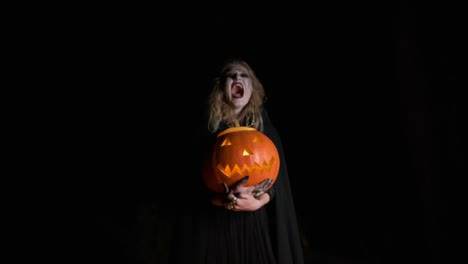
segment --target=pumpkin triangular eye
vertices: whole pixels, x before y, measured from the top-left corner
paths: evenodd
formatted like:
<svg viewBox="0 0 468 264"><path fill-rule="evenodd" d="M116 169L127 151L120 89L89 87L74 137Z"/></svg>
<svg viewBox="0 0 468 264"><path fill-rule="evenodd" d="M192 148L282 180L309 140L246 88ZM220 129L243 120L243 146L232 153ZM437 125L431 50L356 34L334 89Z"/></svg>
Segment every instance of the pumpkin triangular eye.
<svg viewBox="0 0 468 264"><path fill-rule="evenodd" d="M222 146L232 145L232 142L228 139L224 139L224 140L221 145Z"/></svg>
<svg viewBox="0 0 468 264"><path fill-rule="evenodd" d="M251 152L249 152L246 150L244 150L242 155L244 156L248 156L251 155Z"/></svg>
<svg viewBox="0 0 468 264"><path fill-rule="evenodd" d="M256 136L255 136L252 141L254 143L261 142L261 141L260 137Z"/></svg>

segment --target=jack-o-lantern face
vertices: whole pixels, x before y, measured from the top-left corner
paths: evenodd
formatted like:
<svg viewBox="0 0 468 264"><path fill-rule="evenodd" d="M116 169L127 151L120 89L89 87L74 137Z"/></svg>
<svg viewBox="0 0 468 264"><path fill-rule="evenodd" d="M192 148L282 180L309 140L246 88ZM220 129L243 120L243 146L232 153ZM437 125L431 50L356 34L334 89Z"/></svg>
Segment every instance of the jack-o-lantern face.
<svg viewBox="0 0 468 264"><path fill-rule="evenodd" d="M217 139L212 151L211 162L209 162L204 174L204 179L207 186L212 190L218 192L224 191L223 182L231 186L246 176L250 176L245 186L252 186L260 183L265 179L269 178L275 182L278 174L280 163L278 151L271 139L261 132L251 127L239 126L226 129L217 135Z"/></svg>

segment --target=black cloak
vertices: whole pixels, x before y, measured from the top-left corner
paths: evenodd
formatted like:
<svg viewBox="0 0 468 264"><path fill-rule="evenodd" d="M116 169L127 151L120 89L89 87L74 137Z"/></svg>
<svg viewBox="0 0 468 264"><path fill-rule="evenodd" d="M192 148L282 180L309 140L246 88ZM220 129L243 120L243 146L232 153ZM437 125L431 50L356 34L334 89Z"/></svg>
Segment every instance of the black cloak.
<svg viewBox="0 0 468 264"><path fill-rule="evenodd" d="M163 197L141 216L142 221L146 222L145 227L141 234L139 248L142 263L174 263L259 264L263 263L274 264L304 264L303 247L294 204L283 147L279 136L265 109L263 113L264 127L263 133L273 141L277 148L280 159L279 174L274 185L274 195L272 200L265 206L254 212L236 212L212 205L208 198L209 193L202 181L201 169L197 170L198 176L193 173L189 176L192 181L177 190L176 194L183 194L173 197L167 197L166 201L172 199L182 201L176 204L165 203ZM209 134L204 126L198 137L191 142L194 147L194 163L188 166L200 167L207 152L217 134ZM179 169L184 172L184 167Z"/></svg>

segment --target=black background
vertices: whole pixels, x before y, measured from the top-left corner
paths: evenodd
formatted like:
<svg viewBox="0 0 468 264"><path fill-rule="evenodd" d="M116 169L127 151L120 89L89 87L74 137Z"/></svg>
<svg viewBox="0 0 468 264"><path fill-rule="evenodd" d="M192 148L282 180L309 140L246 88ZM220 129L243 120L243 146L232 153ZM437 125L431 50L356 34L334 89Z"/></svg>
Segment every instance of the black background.
<svg viewBox="0 0 468 264"><path fill-rule="evenodd" d="M190 177L192 169L178 162L194 143L193 129L199 126L204 102L212 80L224 58L241 57L249 62L265 86L270 114L283 139L298 216L304 237L307 263L444 263L452 253L449 245L449 193L464 165L461 152L463 108L459 86L462 51L459 10L455 6L401 2L385 5L327 4L304 6L253 6L240 3L229 5L166 7L148 9L122 6L99 7L74 16L75 20L61 27L57 79L63 85L59 113L64 149L71 154L61 158L68 179L62 190L73 197L73 209L65 219L78 221L72 225L75 251L70 257L125 263L133 260L127 252L140 205L154 199L172 206L191 200L184 195L183 177Z"/></svg>

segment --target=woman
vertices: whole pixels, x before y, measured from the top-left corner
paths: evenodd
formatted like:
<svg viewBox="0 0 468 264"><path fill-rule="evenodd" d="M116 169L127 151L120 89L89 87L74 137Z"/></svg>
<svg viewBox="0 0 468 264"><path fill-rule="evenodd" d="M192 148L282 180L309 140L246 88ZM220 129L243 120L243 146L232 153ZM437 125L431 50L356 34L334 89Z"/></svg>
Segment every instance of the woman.
<svg viewBox="0 0 468 264"><path fill-rule="evenodd" d="M207 201L212 201L201 212L199 235L201 243L201 263L261 263L278 264L303 263L302 247L300 237L282 144L276 129L272 124L264 107L265 93L263 86L247 62L240 60L229 60L223 65L219 77L216 78L208 100L208 140L206 146L210 149L214 139L218 133L230 127L241 125L253 127L268 136L274 143L278 150L280 158L280 165L279 174L272 187L270 178L255 186L244 186L246 179L228 189L225 195L216 195L205 189Z"/></svg>
<svg viewBox="0 0 468 264"><path fill-rule="evenodd" d="M230 60L223 64L220 74L215 80L208 101L205 124L202 134L202 140L197 139L198 153L193 153L203 175L203 163L209 154L218 133L232 126L249 126L261 131L271 139L277 148L280 159L279 173L273 185L270 178L254 186L245 186L247 177L232 186L226 186L226 191L219 193L211 191L203 182L203 176L187 178L178 193L182 193L185 198L182 203L170 207L168 211L178 214L176 218L169 217L167 213L159 209L152 225L151 239L156 245L151 246L151 255L148 262L161 263L248 264L303 264L303 252L283 148L276 129L271 122L264 107L265 95L264 88L252 69L244 60ZM187 183L193 178L197 182ZM204 152L200 156L200 149Z"/></svg>

